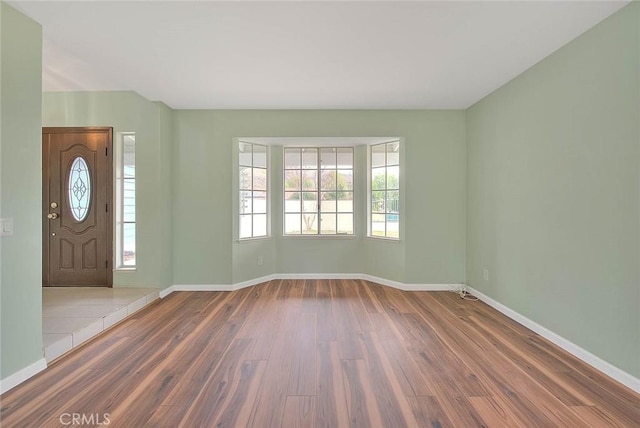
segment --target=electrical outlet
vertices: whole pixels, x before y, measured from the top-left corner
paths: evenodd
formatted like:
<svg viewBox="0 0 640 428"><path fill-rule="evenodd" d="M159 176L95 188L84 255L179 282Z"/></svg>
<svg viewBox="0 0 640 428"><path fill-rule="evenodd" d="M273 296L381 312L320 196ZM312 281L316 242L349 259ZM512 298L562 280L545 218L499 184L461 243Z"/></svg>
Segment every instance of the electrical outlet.
<svg viewBox="0 0 640 428"><path fill-rule="evenodd" d="M0 236L9 236L13 235L13 218L4 218L0 219Z"/></svg>
<svg viewBox="0 0 640 428"><path fill-rule="evenodd" d="M486 281L490 280L489 279L489 270L485 268L483 271L483 279Z"/></svg>
<svg viewBox="0 0 640 428"><path fill-rule="evenodd" d="M260 266L264 265L263 264L263 256L258 256L257 260L257 264Z"/></svg>

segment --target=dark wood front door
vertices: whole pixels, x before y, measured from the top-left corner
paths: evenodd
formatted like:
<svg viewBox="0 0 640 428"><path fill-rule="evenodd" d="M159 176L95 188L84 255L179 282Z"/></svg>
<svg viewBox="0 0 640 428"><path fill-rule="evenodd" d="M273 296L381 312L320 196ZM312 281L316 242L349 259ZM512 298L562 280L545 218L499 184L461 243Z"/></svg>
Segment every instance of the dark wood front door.
<svg viewBox="0 0 640 428"><path fill-rule="evenodd" d="M43 286L112 286L112 214L112 128L43 128Z"/></svg>

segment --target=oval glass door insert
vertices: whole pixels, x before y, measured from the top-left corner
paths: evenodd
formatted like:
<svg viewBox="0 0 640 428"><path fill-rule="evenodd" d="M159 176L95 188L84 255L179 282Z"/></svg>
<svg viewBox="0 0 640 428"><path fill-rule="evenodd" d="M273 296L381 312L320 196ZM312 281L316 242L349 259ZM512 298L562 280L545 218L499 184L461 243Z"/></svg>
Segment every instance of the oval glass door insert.
<svg viewBox="0 0 640 428"><path fill-rule="evenodd" d="M91 191L91 183L88 165L82 157L78 156L74 160L71 165L69 174L68 193L69 204L72 215L76 221L80 222L84 220L88 214L89 210Z"/></svg>

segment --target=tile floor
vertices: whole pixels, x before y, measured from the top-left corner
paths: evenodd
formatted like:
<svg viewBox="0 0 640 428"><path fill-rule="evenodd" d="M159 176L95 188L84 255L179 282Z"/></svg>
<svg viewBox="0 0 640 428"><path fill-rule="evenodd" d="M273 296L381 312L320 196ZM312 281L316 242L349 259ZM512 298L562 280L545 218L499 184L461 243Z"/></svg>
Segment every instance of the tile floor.
<svg viewBox="0 0 640 428"><path fill-rule="evenodd" d="M115 288L93 287L43 287L43 335L44 349L46 361L50 362L75 347L86 341L152 302L159 298L159 289L149 288Z"/></svg>

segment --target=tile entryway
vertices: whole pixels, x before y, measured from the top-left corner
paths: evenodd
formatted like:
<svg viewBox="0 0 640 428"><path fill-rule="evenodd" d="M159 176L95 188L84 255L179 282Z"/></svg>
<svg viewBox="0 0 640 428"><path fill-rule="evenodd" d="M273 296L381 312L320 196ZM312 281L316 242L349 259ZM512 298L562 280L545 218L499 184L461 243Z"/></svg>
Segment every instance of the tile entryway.
<svg viewBox="0 0 640 428"><path fill-rule="evenodd" d="M93 337L159 298L159 289L151 288L114 288L92 287L43 287L43 338L45 358L48 363Z"/></svg>

